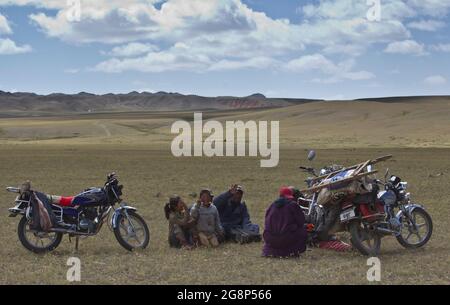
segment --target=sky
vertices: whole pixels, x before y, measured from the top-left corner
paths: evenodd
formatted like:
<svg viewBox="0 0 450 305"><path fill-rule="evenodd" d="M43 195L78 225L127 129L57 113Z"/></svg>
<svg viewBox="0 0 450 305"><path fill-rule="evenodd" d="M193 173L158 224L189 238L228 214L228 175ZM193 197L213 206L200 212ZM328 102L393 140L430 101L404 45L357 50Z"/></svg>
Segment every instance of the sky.
<svg viewBox="0 0 450 305"><path fill-rule="evenodd" d="M188 0L0 0L0 90L12 92L34 92L39 94L91 92L95 94L162 91L209 96L246 96L257 92L271 97L338 99L390 96L421 95L450 95L450 0Z"/></svg>

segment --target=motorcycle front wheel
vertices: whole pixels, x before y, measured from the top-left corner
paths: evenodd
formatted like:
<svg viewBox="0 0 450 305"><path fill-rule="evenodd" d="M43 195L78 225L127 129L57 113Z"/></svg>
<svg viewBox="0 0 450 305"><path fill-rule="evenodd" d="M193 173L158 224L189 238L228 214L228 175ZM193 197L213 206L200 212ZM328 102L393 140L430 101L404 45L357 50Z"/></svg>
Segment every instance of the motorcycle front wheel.
<svg viewBox="0 0 450 305"><path fill-rule="evenodd" d="M63 234L55 232L39 232L31 229L30 227L31 221L26 218L26 216L23 216L19 223L18 228L18 236L20 241L25 248L35 253L43 253L52 251L58 247L62 240Z"/></svg>
<svg viewBox="0 0 450 305"><path fill-rule="evenodd" d="M349 226L349 230L351 235L351 243L361 254L369 256L376 256L380 253L381 243L381 237L380 235L364 226L360 221L355 220L355 221L350 222Z"/></svg>
<svg viewBox="0 0 450 305"><path fill-rule="evenodd" d="M116 238L120 245L129 251L133 251L135 249L144 249L148 246L150 238L149 230L147 225L144 219L134 211L128 211L128 217L123 214L120 214L117 219L117 225L114 229L114 234Z"/></svg>
<svg viewBox="0 0 450 305"><path fill-rule="evenodd" d="M408 248L417 248L421 247L427 243L431 237L433 229L433 226L431 217L423 208L417 207L411 213L409 218L404 215L401 218L401 223L402 227L401 232L397 237L396 235L397 240L403 247Z"/></svg>

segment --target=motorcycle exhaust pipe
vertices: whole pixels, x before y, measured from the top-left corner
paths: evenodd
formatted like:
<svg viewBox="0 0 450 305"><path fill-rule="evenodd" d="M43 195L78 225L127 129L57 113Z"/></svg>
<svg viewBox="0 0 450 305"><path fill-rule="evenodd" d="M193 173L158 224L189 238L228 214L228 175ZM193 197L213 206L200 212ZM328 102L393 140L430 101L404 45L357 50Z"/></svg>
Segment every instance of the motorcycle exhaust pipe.
<svg viewBox="0 0 450 305"><path fill-rule="evenodd" d="M396 232L392 230L384 228L378 227L374 229L376 230L375 231L379 233L388 235L393 234L397 233Z"/></svg>
<svg viewBox="0 0 450 305"><path fill-rule="evenodd" d="M92 236L96 234L88 233L84 233L71 230L62 229L58 228L53 228L48 232L62 233L66 234L70 234L80 236Z"/></svg>

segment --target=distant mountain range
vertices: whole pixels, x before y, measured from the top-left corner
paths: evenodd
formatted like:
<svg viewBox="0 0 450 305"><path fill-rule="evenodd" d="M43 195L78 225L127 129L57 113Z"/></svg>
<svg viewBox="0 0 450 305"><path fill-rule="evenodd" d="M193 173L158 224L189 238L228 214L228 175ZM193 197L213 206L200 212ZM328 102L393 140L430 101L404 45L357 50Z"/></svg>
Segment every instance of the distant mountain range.
<svg viewBox="0 0 450 305"><path fill-rule="evenodd" d="M45 116L66 115L96 113L125 112L160 111L168 111L223 110L269 108L277 108L322 101L313 99L273 98L268 98L259 93L244 97L223 96L215 97L206 97L195 95L186 95L175 93L159 92L155 93L143 92L132 92L125 94L107 94L99 95L83 92L76 94L55 93L47 95L40 95L32 93L20 92L13 93L0 91L0 117ZM406 96L402 97L389 97L357 99L356 102L371 101L381 103L418 103L432 101L450 101L450 96Z"/></svg>
<svg viewBox="0 0 450 305"><path fill-rule="evenodd" d="M109 94L99 95L83 92L76 94L67 94L57 93L46 95L40 95L32 93L19 92L13 93L0 91L0 116L6 117L13 116L37 116L90 113L109 112L163 111L175 111L184 110L188 111L213 109L217 110L259 108L270 108L290 106L296 104L317 101L308 99L267 98L261 94L255 94L245 97L233 97L229 96L213 97L205 97L194 95L183 95L178 93L156 92L158 93L141 92L132 92L125 94Z"/></svg>

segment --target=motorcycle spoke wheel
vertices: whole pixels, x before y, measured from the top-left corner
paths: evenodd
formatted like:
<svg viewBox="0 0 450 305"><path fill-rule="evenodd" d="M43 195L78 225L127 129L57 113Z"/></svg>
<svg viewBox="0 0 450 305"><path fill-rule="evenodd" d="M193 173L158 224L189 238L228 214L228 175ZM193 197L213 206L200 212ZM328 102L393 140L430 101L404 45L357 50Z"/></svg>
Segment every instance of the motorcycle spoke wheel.
<svg viewBox="0 0 450 305"><path fill-rule="evenodd" d="M37 232L33 230L30 229L30 222L26 224L24 237L25 236L26 240L31 246L42 249L46 249L47 248L54 243L57 238L57 234L55 233L51 233Z"/></svg>
<svg viewBox="0 0 450 305"><path fill-rule="evenodd" d="M428 234L428 226L427 221L424 216L417 213L413 211L412 220L404 220L404 224L403 226L404 230L402 230L402 236L406 242L412 245L417 245L423 242Z"/></svg>
<svg viewBox="0 0 450 305"><path fill-rule="evenodd" d="M138 219L132 215L129 215L128 218L122 216L119 226L119 232L123 240L127 243L133 248L142 248L146 239L146 234L143 223Z"/></svg>
<svg viewBox="0 0 450 305"><path fill-rule="evenodd" d="M401 219L402 223L402 227L401 234L396 237L398 241L403 247L408 248L418 248L426 244L431 237L433 228L432 220L428 213L422 208L415 208L411 213L409 218L405 214Z"/></svg>
<svg viewBox="0 0 450 305"><path fill-rule="evenodd" d="M371 255L375 256L379 254L381 242L381 237L362 224L361 222L356 222L356 221L350 224L351 241L354 247L361 253L365 255Z"/></svg>

